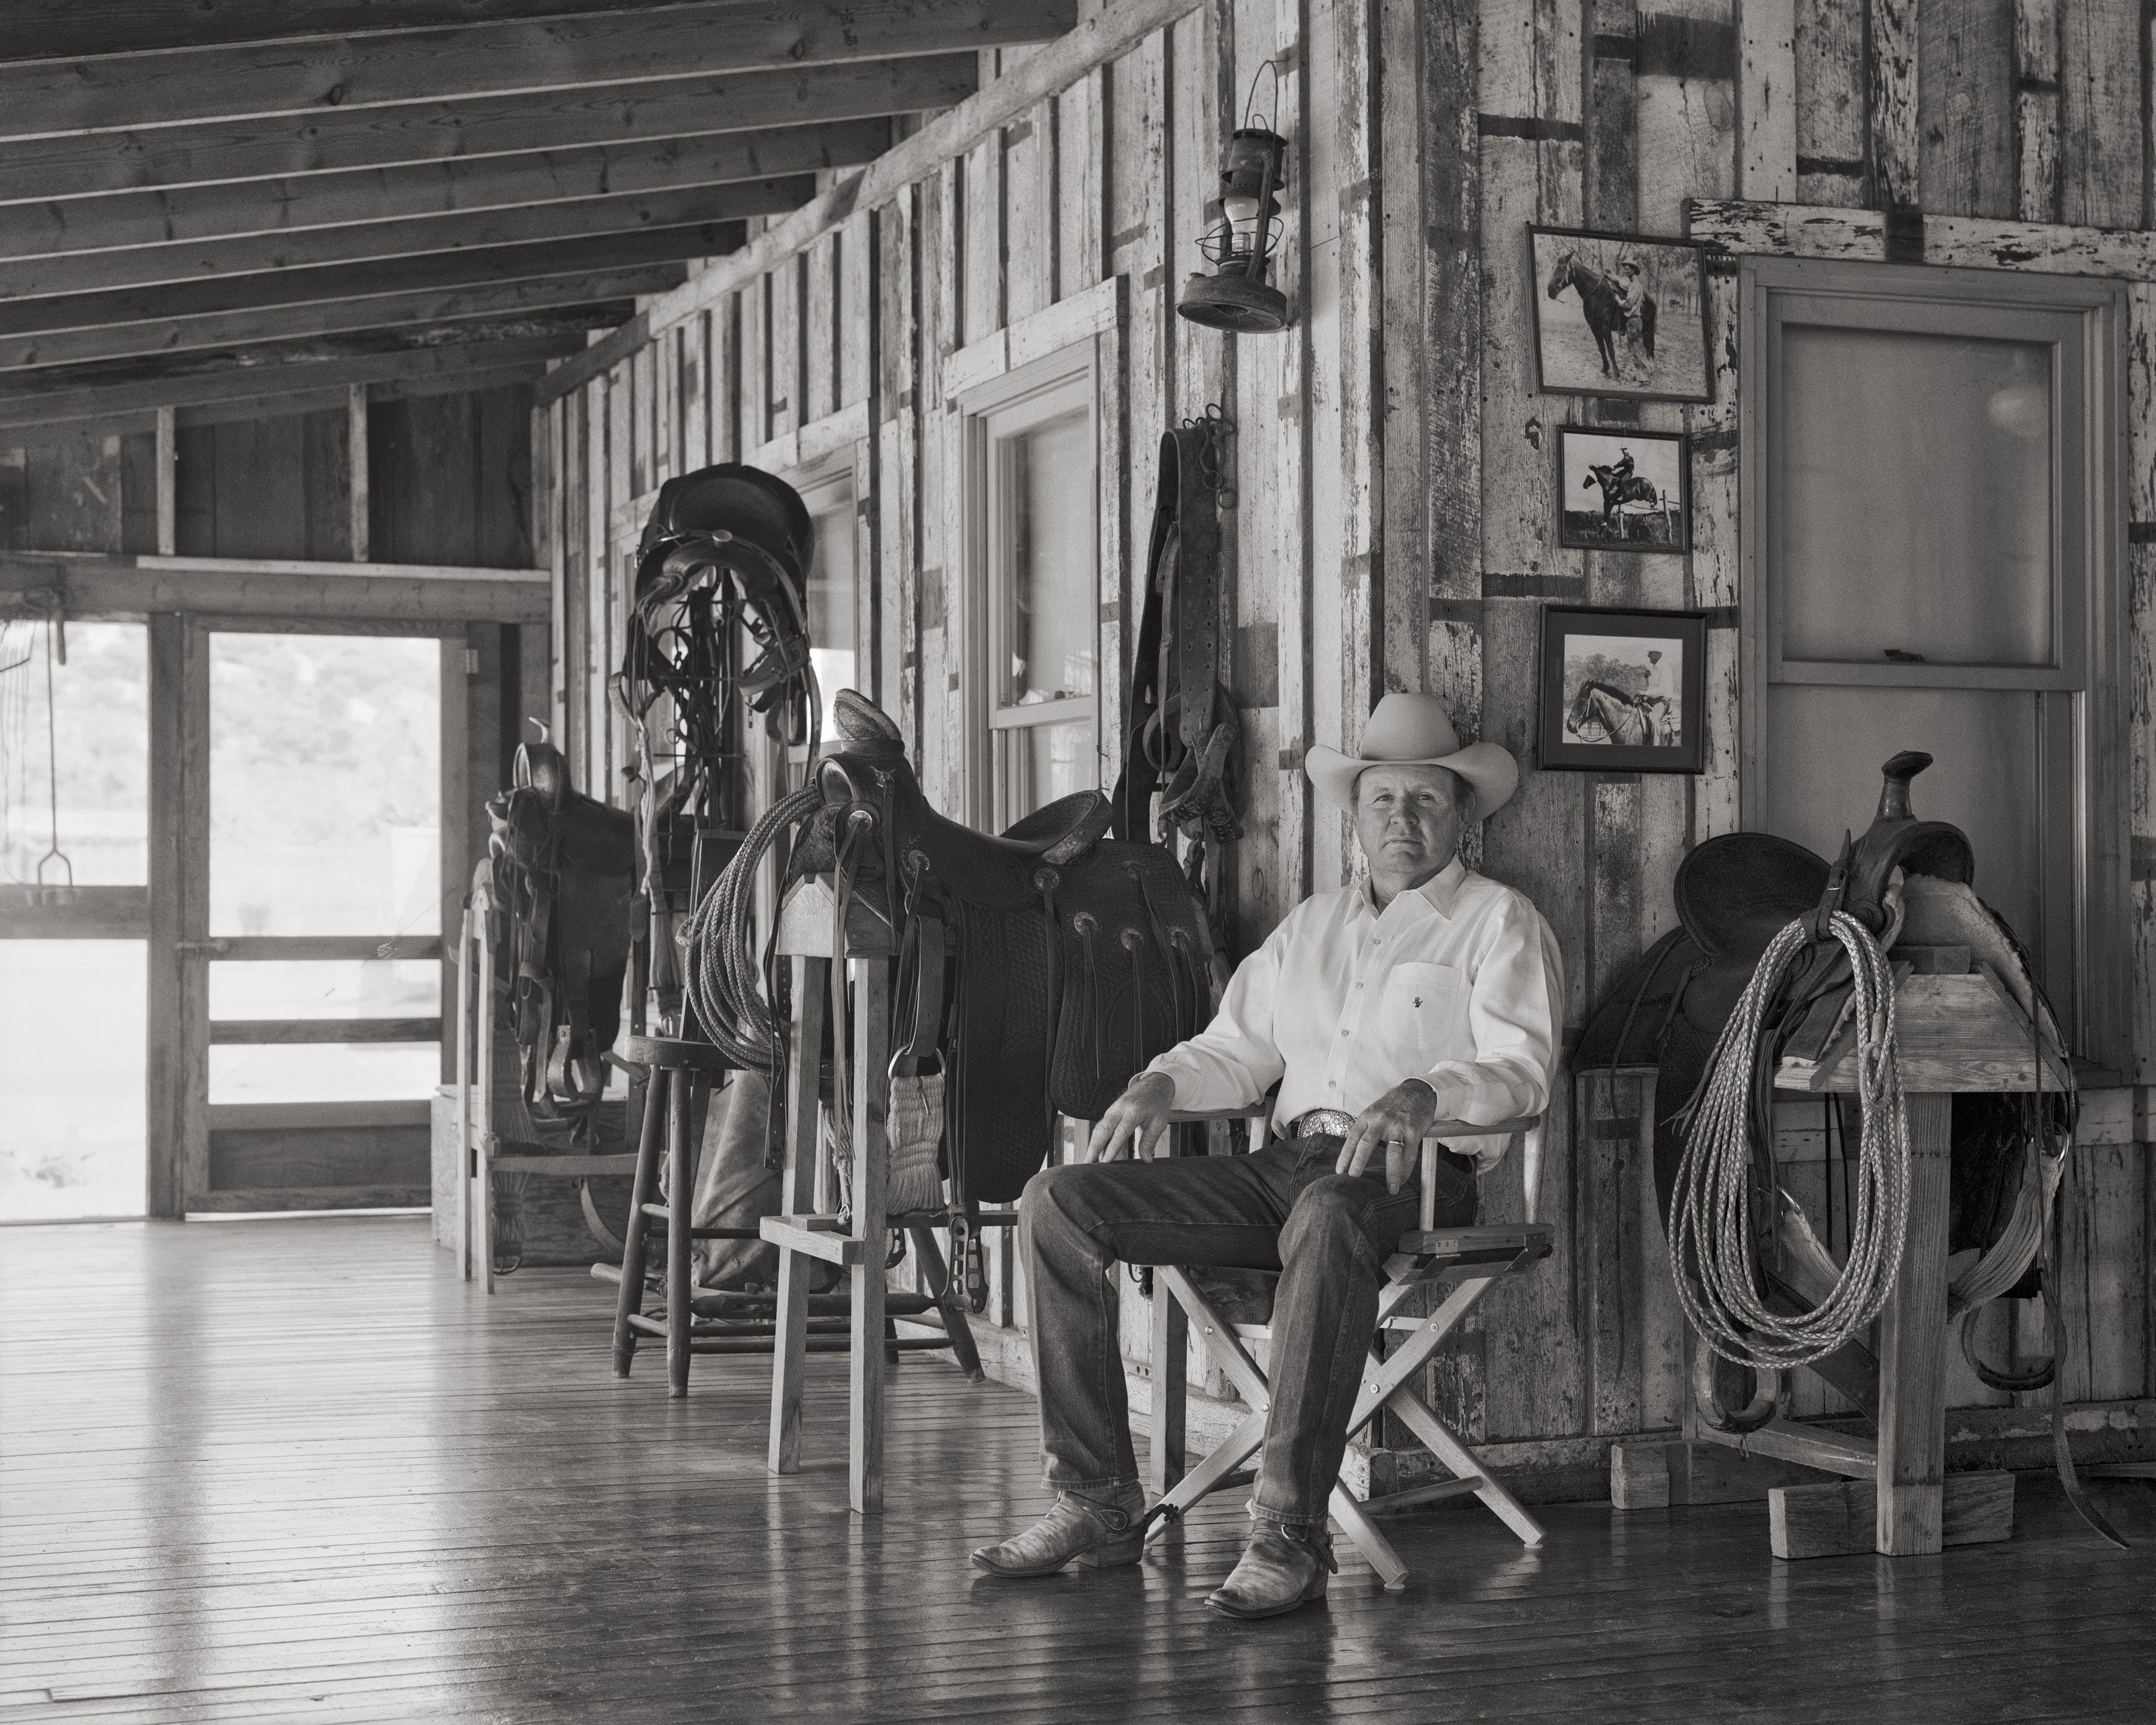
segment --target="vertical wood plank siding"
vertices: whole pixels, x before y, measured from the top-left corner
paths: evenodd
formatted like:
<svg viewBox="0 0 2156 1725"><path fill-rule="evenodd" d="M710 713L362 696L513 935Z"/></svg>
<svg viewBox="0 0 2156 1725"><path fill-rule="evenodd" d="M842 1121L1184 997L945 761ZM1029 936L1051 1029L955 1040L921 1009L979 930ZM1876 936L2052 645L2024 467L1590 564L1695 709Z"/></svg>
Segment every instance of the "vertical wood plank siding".
<svg viewBox="0 0 2156 1725"><path fill-rule="evenodd" d="M623 793L603 680L620 650L624 537L649 485L864 403L864 679L901 723L939 806L978 820L986 811L968 702L979 639L967 578L964 418L944 391L949 356L1117 277L1122 313L1099 359L1104 776L1113 775L1161 431L1214 403L1231 418L1220 623L1245 743L1236 772L1245 834L1225 865L1240 957L1303 896L1350 878L1358 861L1337 813L1313 803L1299 762L1312 742L1351 743L1383 687L1428 688L1451 705L1462 734L1503 742L1528 767L1519 795L1469 841L1471 860L1532 895L1559 934L1573 1028L1626 964L1671 925L1671 881L1688 847L1741 821L1736 273L1724 262L1709 277L1712 403L1683 407L1546 396L1535 387L1528 222L1681 234L1687 200L1746 199L2133 228L2149 218L2143 8L2041 0L1695 0L1647 13L1615 0L1211 0L755 282L534 419L536 545L557 573L568 746L596 793ZM1630 1076L1573 1086L1567 1071L1551 1117L1540 1210L1559 1227L1558 1256L1504 1291L1428 1372L1430 1394L1471 1436L1534 1446L1574 1467L1618 1436L1672 1429L1683 1418L1685 1343L1647 1176L1655 1096ZM1560 599L1708 609L1707 772L1697 778L1534 772L1539 607ZM2071 1394L2138 1423L2151 1396L2146 1153L2122 1101L2066 1183ZM1686 556L1583 555L1556 544L1555 430L1593 422L1692 434L1693 550ZM1296 313L1283 335L1226 339L1173 315L1218 199L1221 143L1249 109L1291 143L1274 275ZM2156 542L2132 546L2133 828L2138 875L2155 871L2156 757L2150 716ZM2156 525L2151 293L2134 290L2130 516ZM2136 1050L2156 1055L2156 880L2136 879ZM1791 1117L1789 1179L1824 1195L1819 1132ZM1486 1216L1520 1214L1519 1172L1510 1163L1485 1184ZM1419 1465L1390 1430L1366 1465L1406 1479ZM1150 1325L1128 1292L1124 1342L1140 1374ZM1983 1320L1986 1348L2005 1350L2017 1314L2002 1308ZM2000 1403L1956 1364L1957 1403ZM1024 1291L998 1266L998 1308L1022 1315ZM1823 1388L1799 1389L1800 1414L1841 1407ZM985 56L984 80L1020 63L1014 51Z"/></svg>

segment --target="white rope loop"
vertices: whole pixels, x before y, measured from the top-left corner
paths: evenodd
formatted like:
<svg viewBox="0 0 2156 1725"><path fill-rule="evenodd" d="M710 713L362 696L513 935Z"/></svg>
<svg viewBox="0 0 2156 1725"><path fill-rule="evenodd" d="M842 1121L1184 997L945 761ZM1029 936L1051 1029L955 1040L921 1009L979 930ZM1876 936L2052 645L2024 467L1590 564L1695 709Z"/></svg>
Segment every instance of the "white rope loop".
<svg viewBox="0 0 2156 1725"><path fill-rule="evenodd" d="M1907 1237L1910 1173L1907 1119L1897 1060L1894 990L1890 964L1876 941L1856 919L1837 911L1831 918L1831 931L1848 953L1852 972L1861 1133L1846 1265L1826 1298L1812 1312L1793 1317L1768 1311L1754 1286L1745 1229L1751 1156L1750 1110L1761 1026L1792 962L1809 941L1808 918L1788 923L1769 944L1716 1045L1688 1130L1668 1231L1672 1276L1688 1319L1718 1356L1754 1369L1784 1369L1818 1361L1847 1344L1877 1317L1892 1289Z"/></svg>

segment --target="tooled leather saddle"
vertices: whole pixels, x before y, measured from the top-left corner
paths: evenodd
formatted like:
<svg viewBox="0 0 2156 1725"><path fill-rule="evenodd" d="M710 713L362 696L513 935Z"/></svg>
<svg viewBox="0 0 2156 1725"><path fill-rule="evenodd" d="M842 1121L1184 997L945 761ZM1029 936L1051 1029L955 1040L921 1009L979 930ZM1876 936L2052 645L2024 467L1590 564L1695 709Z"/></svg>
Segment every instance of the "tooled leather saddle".
<svg viewBox="0 0 2156 1725"><path fill-rule="evenodd" d="M789 867L789 880L829 874L886 911L902 951L897 1043L901 1060L943 1059L950 1086L944 1168L956 1206L1014 1199L1048 1156L1055 1115L1096 1120L1142 1065L1202 1026L1211 1015L1210 944L1204 914L1165 848L1102 838L1114 812L1107 797L1091 790L1058 799L995 836L970 829L929 807L893 721L856 691L842 691L832 709L842 745L816 768L823 805L807 824Z"/></svg>

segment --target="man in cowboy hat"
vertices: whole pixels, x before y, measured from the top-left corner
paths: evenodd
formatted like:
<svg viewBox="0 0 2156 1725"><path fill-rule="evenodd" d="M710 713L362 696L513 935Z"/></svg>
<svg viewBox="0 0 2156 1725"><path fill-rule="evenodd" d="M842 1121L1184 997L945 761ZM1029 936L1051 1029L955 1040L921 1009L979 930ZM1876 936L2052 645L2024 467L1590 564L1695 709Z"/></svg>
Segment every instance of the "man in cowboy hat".
<svg viewBox="0 0 2156 1725"><path fill-rule="evenodd" d="M1524 896L1468 870L1455 855L1462 831L1507 800L1519 776L1509 753L1485 742L1461 747L1441 703L1423 694L1389 693L1371 715L1360 756L1314 747L1304 763L1318 794L1353 814L1368 878L1304 901L1237 970L1211 1025L1137 1075L1093 1132L1087 1163L1045 1169L1029 1183L1019 1206L1048 1481L1059 1494L1048 1516L1025 1532L972 1554L978 1566L1007 1578L1052 1574L1074 1559L1097 1568L1139 1561L1144 1504L1128 1427L1112 1266L1116 1260L1281 1271L1272 1316L1271 1404L1243 1559L1208 1604L1233 1617L1273 1616L1322 1594L1332 1561L1327 1511L1378 1309L1380 1266L1418 1217L1419 1146L1435 1120L1488 1122L1539 1113L1548 1103L1562 1016L1561 961L1548 925ZM1209 1111L1252 1104L1277 1084L1276 1139L1247 1157L1151 1159L1173 1110ZM1473 1220L1478 1165L1502 1150L1437 1156L1435 1211L1440 1227Z"/></svg>

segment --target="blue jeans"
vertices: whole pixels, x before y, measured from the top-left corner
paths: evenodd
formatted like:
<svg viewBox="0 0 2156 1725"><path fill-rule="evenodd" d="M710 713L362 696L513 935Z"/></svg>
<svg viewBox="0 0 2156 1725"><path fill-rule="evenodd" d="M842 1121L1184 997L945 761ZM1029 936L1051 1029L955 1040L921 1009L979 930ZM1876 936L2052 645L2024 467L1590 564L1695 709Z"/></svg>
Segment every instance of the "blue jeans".
<svg viewBox="0 0 2156 1725"><path fill-rule="evenodd" d="M1247 1156L1196 1157L1048 1168L1031 1178L1019 1203L1019 1239L1027 1271L1047 1482L1056 1489L1089 1491L1137 1478L1118 1341L1116 1262L1281 1271L1271 1321L1271 1400L1253 1507L1258 1517L1302 1528L1322 1524L1346 1446L1347 1426L1373 1337L1383 1265L1418 1219L1419 1185L1412 1177L1397 1194L1387 1192L1381 1169L1353 1178L1333 1173L1342 1140L1328 1135L1274 1142ZM1437 1157L1437 1225L1461 1226L1473 1220L1477 1197L1471 1160L1441 1151Z"/></svg>

